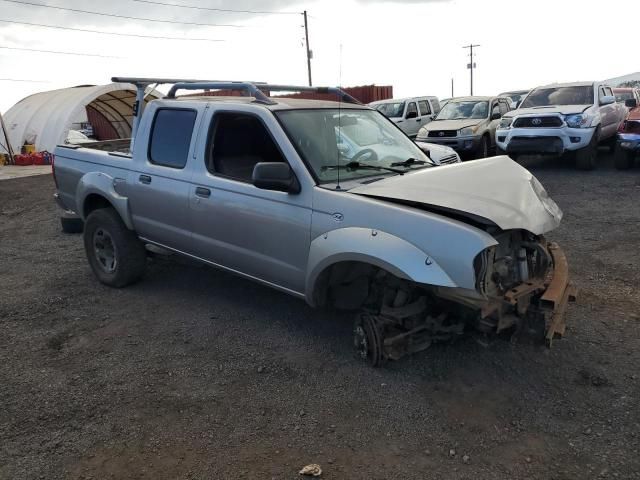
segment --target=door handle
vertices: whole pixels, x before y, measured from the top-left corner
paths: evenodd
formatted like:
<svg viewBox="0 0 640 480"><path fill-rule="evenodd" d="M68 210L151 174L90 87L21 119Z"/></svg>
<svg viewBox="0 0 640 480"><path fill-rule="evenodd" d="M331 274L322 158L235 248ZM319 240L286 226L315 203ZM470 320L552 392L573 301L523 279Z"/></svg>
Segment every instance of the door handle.
<svg viewBox="0 0 640 480"><path fill-rule="evenodd" d="M139 178L140 183L145 184L150 184L152 180L152 177L148 175L140 175Z"/></svg>
<svg viewBox="0 0 640 480"><path fill-rule="evenodd" d="M421 122L422 119L421 118L417 118L416 121L417 122Z"/></svg>
<svg viewBox="0 0 640 480"><path fill-rule="evenodd" d="M211 194L211 190L207 188L201 187L197 187L195 191L196 196L204 198L209 198Z"/></svg>

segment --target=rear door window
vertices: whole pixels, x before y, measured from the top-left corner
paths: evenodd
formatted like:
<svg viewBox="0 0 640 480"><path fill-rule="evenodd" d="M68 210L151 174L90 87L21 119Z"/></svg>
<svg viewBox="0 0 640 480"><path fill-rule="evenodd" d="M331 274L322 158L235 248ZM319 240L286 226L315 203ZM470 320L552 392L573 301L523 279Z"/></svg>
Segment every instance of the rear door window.
<svg viewBox="0 0 640 480"><path fill-rule="evenodd" d="M163 108L156 111L152 126L148 155L149 161L153 164L182 170L186 164L197 113L196 110Z"/></svg>

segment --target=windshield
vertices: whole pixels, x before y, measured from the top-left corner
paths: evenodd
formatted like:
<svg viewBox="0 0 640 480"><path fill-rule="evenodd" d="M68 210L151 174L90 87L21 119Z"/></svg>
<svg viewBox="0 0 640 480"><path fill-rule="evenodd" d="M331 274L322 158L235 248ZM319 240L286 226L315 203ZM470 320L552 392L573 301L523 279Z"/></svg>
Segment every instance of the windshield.
<svg viewBox="0 0 640 480"><path fill-rule="evenodd" d="M625 101L629 99L633 99L634 97L632 92L614 92L615 94L616 102L621 103L625 103Z"/></svg>
<svg viewBox="0 0 640 480"><path fill-rule="evenodd" d="M520 108L525 108L549 106L560 105L589 105L594 103L594 91L592 86L572 86L570 87L540 88L533 90L520 106Z"/></svg>
<svg viewBox="0 0 640 480"><path fill-rule="evenodd" d="M390 168L395 163L413 159L417 162L427 163L413 166L400 168L407 171L431 166L432 162L408 137L376 111L366 110L313 109L311 110L286 110L275 112L291 141L314 172L320 183L334 183L338 180L351 180L366 177L395 174L384 170L372 170L371 168ZM364 168L333 168L338 165L346 165L351 162L355 162Z"/></svg>
<svg viewBox="0 0 640 480"><path fill-rule="evenodd" d="M478 119L483 119L488 117L488 101L458 101L450 100L444 106L435 119L436 120Z"/></svg>
<svg viewBox="0 0 640 480"><path fill-rule="evenodd" d="M387 117L391 118L402 117L404 112L405 106L405 102L398 102L394 103L385 103L379 104L374 106L376 110L377 110Z"/></svg>

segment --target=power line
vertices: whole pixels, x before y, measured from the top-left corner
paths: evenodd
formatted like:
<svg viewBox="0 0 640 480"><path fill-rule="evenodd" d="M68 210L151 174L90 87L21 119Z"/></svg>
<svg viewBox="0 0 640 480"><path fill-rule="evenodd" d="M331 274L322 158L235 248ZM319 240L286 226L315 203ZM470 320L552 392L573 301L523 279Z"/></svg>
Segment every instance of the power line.
<svg viewBox="0 0 640 480"><path fill-rule="evenodd" d="M215 27L225 27L242 28L245 26L230 24L213 24L193 22L184 22L169 20L153 19L141 17L126 16L122 15L97 12L85 10L62 7L20 0L0 0L5 2L24 5L35 6L40 7L80 13L116 18L127 19L151 22L174 24L189 25Z"/></svg>
<svg viewBox="0 0 640 480"><path fill-rule="evenodd" d="M22 79L4 78L0 78L0 81L14 82L18 82L37 83L50 83L52 82L37 80Z"/></svg>
<svg viewBox="0 0 640 480"><path fill-rule="evenodd" d="M202 7L193 5L179 4L174 3L164 2L149 0L131 0L136 2L143 3L175 7L191 9L214 11L230 13L246 13L284 15L301 15L303 12L283 11L268 11L246 10L239 10L227 9L208 7Z"/></svg>
<svg viewBox="0 0 640 480"><path fill-rule="evenodd" d="M121 59L125 57L109 56L97 54L82 53L74 52L68 52L51 50L31 49L27 48L15 47L0 46L0 49L4 49L26 51L44 53L58 54L65 55L83 56L94 57L106 58Z"/></svg>
<svg viewBox="0 0 640 480"><path fill-rule="evenodd" d="M190 41L222 42L226 40L216 39L175 37L167 36L158 36L135 34L112 32L97 30L85 29L44 24L27 22L4 20L0 19L0 22L12 24L16 24L49 28L75 31L108 35L122 36L142 38L171 40Z"/></svg>

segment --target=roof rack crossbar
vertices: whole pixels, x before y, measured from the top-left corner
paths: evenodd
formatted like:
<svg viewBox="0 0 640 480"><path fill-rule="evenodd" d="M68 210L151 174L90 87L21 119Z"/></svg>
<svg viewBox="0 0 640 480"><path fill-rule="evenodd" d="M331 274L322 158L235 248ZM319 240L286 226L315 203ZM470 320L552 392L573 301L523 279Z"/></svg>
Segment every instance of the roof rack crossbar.
<svg viewBox="0 0 640 480"><path fill-rule="evenodd" d="M174 84L165 98L175 98L177 90L240 90L246 92L248 96L254 96L257 102L272 105L276 104L278 102L273 101L252 83L242 82L217 82L182 82Z"/></svg>
<svg viewBox="0 0 640 480"><path fill-rule="evenodd" d="M268 104L275 104L275 102L262 92L297 92L301 93L308 92L324 94L332 94L338 96L340 100L346 103L359 104L362 103L338 87L317 87L282 85L278 85L265 83L239 82L205 81L207 82L181 82L174 85L169 92L166 98L174 98L177 91L182 89L191 90L199 90L212 89L223 90L227 89L232 90L241 90L245 91L251 96L255 97L257 102Z"/></svg>

